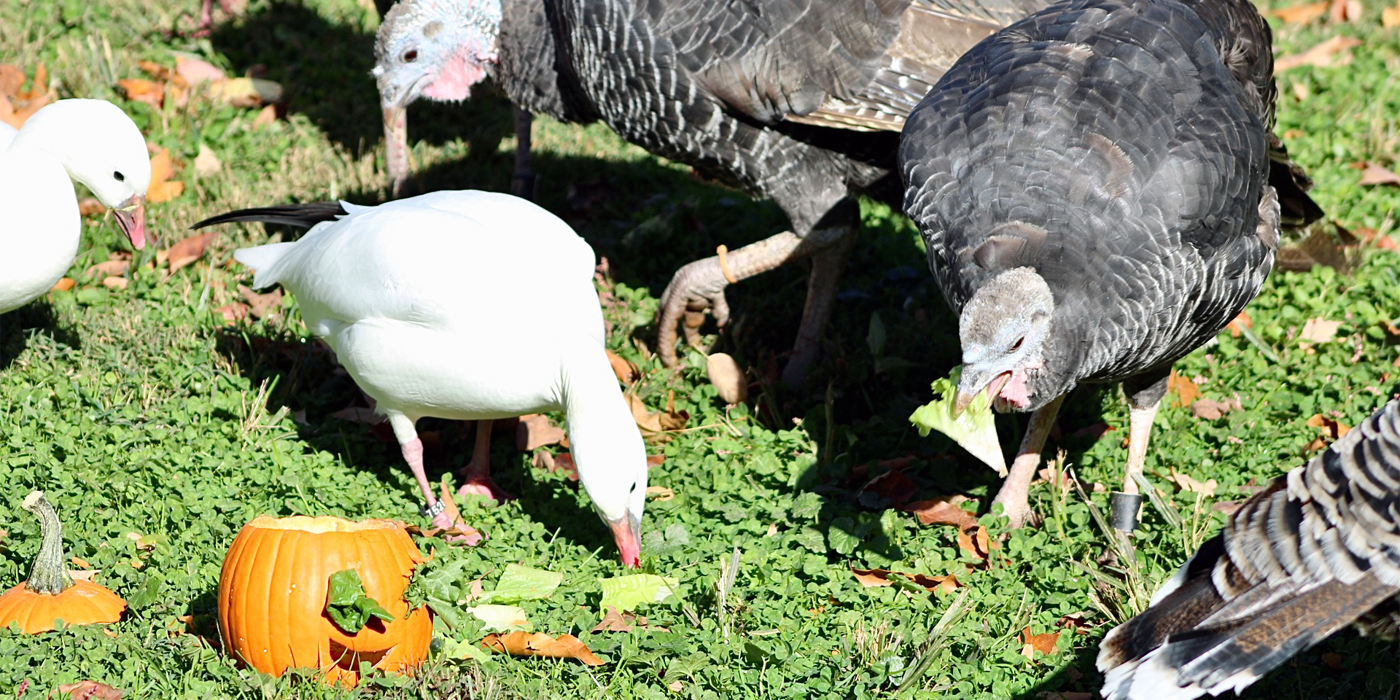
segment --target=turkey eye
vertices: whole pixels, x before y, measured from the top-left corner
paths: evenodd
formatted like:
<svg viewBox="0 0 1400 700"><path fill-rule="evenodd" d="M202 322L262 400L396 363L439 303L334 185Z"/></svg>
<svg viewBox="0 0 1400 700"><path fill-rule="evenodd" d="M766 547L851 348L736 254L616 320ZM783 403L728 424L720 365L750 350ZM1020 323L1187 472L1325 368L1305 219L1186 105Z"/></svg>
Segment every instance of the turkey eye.
<svg viewBox="0 0 1400 700"><path fill-rule="evenodd" d="M409 50L403 54L402 60L407 63L415 62L418 57L418 52L415 50Z"/></svg>
<svg viewBox="0 0 1400 700"><path fill-rule="evenodd" d="M125 178L123 174L119 171L114 171L113 176L118 182L123 182Z"/></svg>
<svg viewBox="0 0 1400 700"><path fill-rule="evenodd" d="M1016 341L1010 349L1010 352L1016 352L1021 348L1025 338L1023 336Z"/></svg>

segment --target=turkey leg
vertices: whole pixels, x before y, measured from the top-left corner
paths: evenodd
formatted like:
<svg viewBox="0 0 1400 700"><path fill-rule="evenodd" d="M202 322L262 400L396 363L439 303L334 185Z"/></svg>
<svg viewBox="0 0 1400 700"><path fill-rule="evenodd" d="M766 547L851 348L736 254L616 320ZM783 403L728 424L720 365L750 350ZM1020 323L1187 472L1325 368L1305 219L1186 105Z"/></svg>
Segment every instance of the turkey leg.
<svg viewBox="0 0 1400 700"><path fill-rule="evenodd" d="M1129 403L1130 418L1128 451L1123 491L1112 494L1110 521L1116 529L1130 532L1136 528L1139 522L1138 514L1142 502L1135 476L1144 473L1147 450L1152 426L1167 388L1170 371L1170 366L1164 370L1136 376L1124 380L1123 389Z"/></svg>
<svg viewBox="0 0 1400 700"><path fill-rule="evenodd" d="M1032 413L1026 432L1004 483L993 502L1002 504L1004 513L1010 520L1009 526L1013 529L1020 528L1029 522L1033 514L1029 506L1028 495L1029 487L1037 471L1044 445L1065 397L1061 395Z"/></svg>

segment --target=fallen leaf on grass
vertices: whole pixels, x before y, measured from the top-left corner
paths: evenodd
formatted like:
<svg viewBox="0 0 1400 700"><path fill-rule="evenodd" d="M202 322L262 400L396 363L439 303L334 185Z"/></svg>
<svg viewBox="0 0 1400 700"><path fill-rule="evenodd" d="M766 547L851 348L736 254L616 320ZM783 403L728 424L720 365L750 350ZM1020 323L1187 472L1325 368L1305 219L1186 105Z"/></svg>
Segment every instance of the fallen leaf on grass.
<svg viewBox="0 0 1400 700"><path fill-rule="evenodd" d="M55 283L51 289L51 291L68 291L74 288L76 281L68 277L64 277Z"/></svg>
<svg viewBox="0 0 1400 700"><path fill-rule="evenodd" d="M642 604L664 601L672 596L673 591L679 586L677 578L665 577L652 574L634 574L603 579L599 579L602 596L600 607L604 609L612 607L624 612L632 611Z"/></svg>
<svg viewBox="0 0 1400 700"><path fill-rule="evenodd" d="M1320 435L1304 446L1304 455L1324 448L1330 443L1346 435L1351 428L1335 419L1320 414L1316 414L1307 420L1306 425L1320 429Z"/></svg>
<svg viewBox="0 0 1400 700"><path fill-rule="evenodd" d="M94 581L96 575L100 573L101 570L95 569L83 569L81 570L71 570L67 573L76 581Z"/></svg>
<svg viewBox="0 0 1400 700"><path fill-rule="evenodd" d="M84 273L86 277L107 276L118 276L126 274L130 266L130 258L127 257L111 259L94 265L88 268Z"/></svg>
<svg viewBox="0 0 1400 700"><path fill-rule="evenodd" d="M255 318L262 319L275 312L281 307L282 291L280 287L268 293L258 293L243 285L239 285L237 289L248 304L250 312Z"/></svg>
<svg viewBox="0 0 1400 700"><path fill-rule="evenodd" d="M125 695L123 691L93 680L85 680L78 683L60 685L57 690L58 694L65 695L72 700L119 700Z"/></svg>
<svg viewBox="0 0 1400 700"><path fill-rule="evenodd" d="M911 497L915 489L914 483L897 468L890 468L889 470L871 480L861 488L862 492L873 493L896 505L903 504Z"/></svg>
<svg viewBox="0 0 1400 700"><path fill-rule="evenodd" d="M1313 318L1306 321L1298 337L1299 342L1311 342L1320 343L1327 342L1333 339L1342 324L1340 321L1331 321L1320 318Z"/></svg>
<svg viewBox="0 0 1400 700"><path fill-rule="evenodd" d="M904 577L915 584L924 588L929 592L940 590L944 593L950 593L958 587L959 583L954 575L938 576L930 576L922 574L912 574L881 569L852 569L851 570L857 581L864 587L887 587L895 584L889 578L896 576Z"/></svg>
<svg viewBox="0 0 1400 700"><path fill-rule="evenodd" d="M222 70L205 61L198 59L192 59L177 55L175 72L190 85L195 85L205 82L217 82L225 79L226 75Z"/></svg>
<svg viewBox="0 0 1400 700"><path fill-rule="evenodd" d="M277 111L275 105L268 105L260 110L258 114L254 119L251 126L255 129L271 124L277 120Z"/></svg>
<svg viewBox="0 0 1400 700"><path fill-rule="evenodd" d="M640 376L637 368L627 360L617 355L608 349L606 353L610 364L617 379L628 386L634 383Z"/></svg>
<svg viewBox="0 0 1400 700"><path fill-rule="evenodd" d="M12 64L0 64L0 120L17 129L21 128L26 120L50 101L45 65L41 63L35 70L32 87L29 91L23 91L22 87L26 79L24 71Z"/></svg>
<svg viewBox="0 0 1400 700"><path fill-rule="evenodd" d="M211 87L212 94L236 107L251 108L278 102L282 100L283 92L281 85L273 81L259 78L240 77L220 81Z"/></svg>
<svg viewBox="0 0 1400 700"><path fill-rule="evenodd" d="M1359 261L1359 239L1344 228L1334 222L1325 223L1320 222L1309 227L1307 237L1302 240L1284 245L1279 249L1275 259L1275 269L1291 271L1307 271L1319 265L1330 267L1344 273L1349 273Z"/></svg>
<svg viewBox="0 0 1400 700"><path fill-rule="evenodd" d="M629 393L624 395L636 423L644 431L652 433L660 433L683 429L688 420L689 416L687 412L676 412L674 402L674 391L668 393L667 407L664 411L653 414L649 412L641 399L634 394Z"/></svg>
<svg viewBox="0 0 1400 700"><path fill-rule="evenodd" d="M426 537L441 537L455 544L463 544L469 547L474 547L485 539L484 534L472 527L463 525L458 525L445 529L433 527L425 528L411 524L405 524L404 529L408 534Z"/></svg>
<svg viewBox="0 0 1400 700"><path fill-rule="evenodd" d="M729 405L736 405L747 401L747 383L745 373L735 360L730 355L723 353L714 353L707 357L706 365L708 378L721 398Z"/></svg>
<svg viewBox="0 0 1400 700"><path fill-rule="evenodd" d="M81 569L89 569L93 567L85 560L75 555L70 557L70 562L75 566Z"/></svg>
<svg viewBox="0 0 1400 700"><path fill-rule="evenodd" d="M1241 311L1226 327L1230 332L1232 337L1238 337L1247 329L1252 329L1252 320L1246 311Z"/></svg>
<svg viewBox="0 0 1400 700"><path fill-rule="evenodd" d="M1323 0L1319 2L1303 4L1272 10L1268 12L1287 24L1306 24L1322 17L1328 12L1329 4L1328 0Z"/></svg>
<svg viewBox="0 0 1400 700"><path fill-rule="evenodd" d="M165 95L165 86L160 83L140 78L130 78L117 80L117 87L122 91L125 98L132 101L144 102L158 110L162 107Z"/></svg>
<svg viewBox="0 0 1400 700"><path fill-rule="evenodd" d="M1335 36L1316 45L1301 54L1295 54L1278 58L1275 62L1275 74L1301 66L1331 67L1348 65L1352 59L1350 52L1343 54L1346 50L1363 44L1360 40L1349 36Z"/></svg>
<svg viewBox="0 0 1400 700"><path fill-rule="evenodd" d="M1363 11L1361 0L1332 0L1329 12L1330 21L1334 23L1355 22L1359 20Z"/></svg>
<svg viewBox="0 0 1400 700"><path fill-rule="evenodd" d="M444 513L449 517L451 522L455 523L462 520L461 514L453 495L454 491L448 482L447 475L444 474L440 486L439 500L444 504Z"/></svg>
<svg viewBox="0 0 1400 700"><path fill-rule="evenodd" d="M529 633L517 631L502 635L496 634L489 635L480 643L483 647L516 656L538 656L554 658L576 659L589 666L603 665L603 661L591 652L583 642L573 635L565 634L556 638L544 633Z"/></svg>
<svg viewBox="0 0 1400 700"><path fill-rule="evenodd" d="M1218 483L1215 479L1209 479L1203 483L1186 474L1171 469L1170 472L1169 480L1176 484L1184 491L1201 494L1207 497L1214 497Z"/></svg>
<svg viewBox="0 0 1400 700"><path fill-rule="evenodd" d="M520 417L516 432L516 446L519 451L528 452L543 446L557 444L565 438L566 434L562 428L553 425L546 416L538 414L528 414Z"/></svg>
<svg viewBox="0 0 1400 700"><path fill-rule="evenodd" d="M648 486L646 490L646 494L649 498L655 496L655 500L662 501L669 501L673 499L675 495L673 489L660 486Z"/></svg>
<svg viewBox="0 0 1400 700"><path fill-rule="evenodd" d="M668 684L667 688L676 693L680 693L684 687L682 681L678 680Z"/></svg>
<svg viewBox="0 0 1400 700"><path fill-rule="evenodd" d="M128 285L128 281L125 277L115 276L107 276L102 280L101 284L108 289L116 291L125 290Z"/></svg>
<svg viewBox="0 0 1400 700"><path fill-rule="evenodd" d="M220 160L212 149L207 146L207 144L201 143L199 151L193 163L196 173L201 176L208 176L216 173L221 170L222 164Z"/></svg>
<svg viewBox="0 0 1400 700"><path fill-rule="evenodd" d="M922 525L953 525L963 529L976 525L976 519L973 514L959 507L958 504L967 500L964 496L956 495L950 497L917 501L904 506L902 510L915 514Z"/></svg>
<svg viewBox="0 0 1400 700"><path fill-rule="evenodd" d="M150 163L151 169L151 178L148 189L146 199L148 203L159 203L168 201L182 195L184 188L183 182L168 180L174 173L174 163L167 149L162 148L152 155Z"/></svg>
<svg viewBox="0 0 1400 700"><path fill-rule="evenodd" d="M1321 660L1325 666L1333 670L1340 670L1341 667L1342 657L1338 654L1334 652L1326 652L1321 655Z"/></svg>
<svg viewBox="0 0 1400 700"><path fill-rule="evenodd" d="M958 529L957 542L960 549L984 560L989 559L991 549L999 547L998 543L993 543L986 528L979 524L974 527Z"/></svg>
<svg viewBox="0 0 1400 700"><path fill-rule="evenodd" d="M540 451L535 453L533 460L534 468L544 469L548 472L563 471L571 482L578 482L577 470L569 453L563 452L557 455L552 455L546 451Z"/></svg>
<svg viewBox="0 0 1400 700"><path fill-rule="evenodd" d="M1044 655L1053 654L1060 633L1059 631L1035 635L1031 635L1029 627L1023 629L1021 636L1023 643L1021 654L1029 660L1033 660L1033 651L1037 651Z"/></svg>
<svg viewBox="0 0 1400 700"><path fill-rule="evenodd" d="M1238 396L1220 401L1207 398L1202 398L1193 403L1191 407L1193 415L1198 419L1217 420L1229 411L1242 409L1242 403Z"/></svg>
<svg viewBox="0 0 1400 700"><path fill-rule="evenodd" d="M1400 25L1400 1L1394 6L1382 9L1382 24L1384 28L1392 28Z"/></svg>
<svg viewBox="0 0 1400 700"><path fill-rule="evenodd" d="M614 607L608 606L604 618L590 630L591 633L612 632L626 632L636 629L641 629L667 632L671 630L664 627L649 625L645 616L640 616L626 612L621 612Z"/></svg>
<svg viewBox="0 0 1400 700"><path fill-rule="evenodd" d="M221 315L227 323L231 324L247 318L249 314L249 307L245 304L236 302L214 309L214 313Z"/></svg>
<svg viewBox="0 0 1400 700"><path fill-rule="evenodd" d="M1168 386L1168 391L1176 396L1172 404L1181 407L1189 406L1200 397L1200 391L1197 385L1188 378L1181 376L1173 370L1169 375Z"/></svg>
<svg viewBox="0 0 1400 700"><path fill-rule="evenodd" d="M1057 620L1056 625L1068 629L1074 630L1077 634L1086 635L1090 633L1090 625L1085 619L1085 613L1081 612L1075 612L1063 616Z"/></svg>
<svg viewBox="0 0 1400 700"><path fill-rule="evenodd" d="M1366 162L1358 184L1365 186L1376 185L1400 185L1400 176L1389 170L1381 166L1371 162Z"/></svg>

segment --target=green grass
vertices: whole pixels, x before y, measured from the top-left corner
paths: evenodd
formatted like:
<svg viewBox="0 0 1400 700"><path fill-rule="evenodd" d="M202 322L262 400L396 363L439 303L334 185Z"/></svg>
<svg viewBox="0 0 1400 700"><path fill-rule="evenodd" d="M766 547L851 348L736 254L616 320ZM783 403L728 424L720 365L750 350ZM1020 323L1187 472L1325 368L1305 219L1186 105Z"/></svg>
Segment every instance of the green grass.
<svg viewBox="0 0 1400 700"><path fill-rule="evenodd" d="M679 372L665 371L647 348L657 298L673 270L724 243L733 248L786 227L776 207L692 178L688 169L652 157L600 128L540 122L534 127L540 202L567 219L612 266L609 346L643 368L639 394L657 411L672 390L692 429L648 450L666 457L650 478L677 496L648 506L643 567L680 580L680 598L641 609L660 630L588 634L601 617L598 578L622 574L609 537L574 483L536 469L501 439L492 453L497 479L520 499L493 509L468 503L464 515L490 538L475 550L435 545L439 563L461 562L464 583L516 562L565 574L553 597L522 603L537 630L579 634L607 665L494 656L485 663L436 657L417 679L372 678L356 695L392 697L523 697L832 698L887 697L928 654L910 695L923 698L1037 698L1096 690L1096 642L1221 521L1216 505L1299 463L1315 412L1355 425L1394 392L1400 257L1371 249L1351 277L1326 269L1274 276L1248 312L1275 362L1249 340L1224 334L1177 365L1211 399L1239 396L1244 408L1212 422L1170 405L1159 414L1147 475L1186 518L1178 528L1150 508L1134 540L1136 563L1103 556L1110 545L1079 494L1038 483L1031 498L1046 524L1010 534L988 568L959 549L951 527L923 527L869 484L898 457L919 498L958 492L979 500L984 523L995 476L938 436L920 439L906 417L958 358L953 320L935 289L911 224L882 206L865 206L866 231L844 280L825 355L807 390L781 392L772 383L799 318L806 272L797 265L731 288L735 322L716 347L735 355L761 382L747 406L726 409L707 383L702 356L691 352ZM221 559L238 527L258 514L329 514L417 521L418 492L392 443L330 414L360 399L353 383L305 332L290 298L278 319L229 326L216 313L251 276L230 260L233 248L267 240L261 228L224 228L202 261L169 277L136 267L126 291L107 292L82 272L123 247L110 220L93 218L72 273L80 287L6 316L0 363L0 584L18 583L38 547L37 526L18 506L29 489L44 488L64 519L65 545L132 605L112 637L90 627L31 637L0 630L0 692L29 683L26 698L89 677L149 698L335 697L342 693L297 676L273 680L237 666L218 650L213 604ZM342 197L369 203L385 198L377 104L368 71L375 15L352 0L256 0L207 39L187 39L197 0L9 0L0 4L0 62L48 65L62 96L111 98L184 165L185 195L149 209L150 226L164 248L202 216L244 206ZM1280 53L1294 53L1339 32L1363 39L1348 67L1298 69L1280 76L1279 132L1317 181L1314 197L1344 226L1389 229L1400 189L1357 187L1356 161L1395 162L1400 110L1400 36L1379 26L1381 5L1369 1L1358 24L1275 28ZM514 145L508 105L486 87L466 106L414 106L411 119L420 188L507 189ZM139 75L139 59L172 64L175 51L198 56L240 74L259 64L293 96L288 120L254 129L253 114L201 98L161 111L121 100L113 81ZM1245 694L1251 698L1393 697L1399 684L1392 645L1343 634L1285 665ZM1055 444L1080 479L1113 487L1120 480L1127 412L1117 388L1083 387L1067 400ZM964 588L951 595L859 586L850 567L957 576ZM471 434L456 423L427 420L441 444L426 457L434 477L461 465ZM1077 612L1087 624L1082 635L1067 629L1050 656L1021 657L1020 631L1047 632ZM1342 321L1337 341L1302 349L1296 334L1310 317ZM1166 481L1170 469L1219 482L1217 494L1200 502ZM202 143L219 155L223 170L201 177L191 165ZM735 547L742 553L732 587L720 596L717 586ZM999 417L1004 445L1015 444L1025 416ZM441 634L474 643L483 633L469 626ZM1102 422L1118 428L1099 439L1078 430ZM154 549L137 549L130 532L153 537ZM933 634L957 595L963 608ZM538 319L539 342L550 342L550 318ZM877 314L885 342L870 343Z"/></svg>

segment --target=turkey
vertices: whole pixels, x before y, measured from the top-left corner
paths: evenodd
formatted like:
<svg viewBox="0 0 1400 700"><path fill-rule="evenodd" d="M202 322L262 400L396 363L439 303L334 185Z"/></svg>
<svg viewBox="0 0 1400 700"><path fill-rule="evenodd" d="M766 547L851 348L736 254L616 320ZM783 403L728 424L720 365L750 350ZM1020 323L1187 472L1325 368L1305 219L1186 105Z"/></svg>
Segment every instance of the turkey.
<svg viewBox="0 0 1400 700"><path fill-rule="evenodd" d="M19 307L46 293L72 265L78 249L82 225L72 181L83 183L103 205L111 209L120 228L137 250L145 246L144 200L150 180L150 164L143 135L130 118L115 105L101 100L70 99L57 101L35 112L17 132L0 123L0 185L0 208L7 213L0 233L0 297L0 315Z"/></svg>
<svg viewBox="0 0 1400 700"><path fill-rule="evenodd" d="M308 329L326 341L360 388L376 401L376 411L387 418L427 504L425 513L438 528L454 526L426 477L415 422L423 417L481 421L553 410L566 410L568 434L580 481L612 532L624 564L637 567L647 479L646 450L604 350L604 321L593 281L595 261L592 249L560 219L527 201L504 194L467 191L433 193L372 207L330 202L234 211L197 223L195 227L239 221L261 221L315 227L298 241L237 250L234 258L255 270L255 288L280 284L296 297ZM477 485L493 492L482 449L490 435L478 432L477 455L468 469L464 494ZM547 340L541 339L538 318L553 318Z"/></svg>
<svg viewBox="0 0 1400 700"><path fill-rule="evenodd" d="M1106 675L1102 696L1109 700L1181 700L1242 690L1283 662L1350 624L1365 634L1394 635L1400 619L1400 519L1400 403L1393 400L1304 466L1297 467L1248 500L1229 518L1223 531L1205 543L1153 597L1149 609L1108 633L1101 644L1097 665Z"/></svg>
<svg viewBox="0 0 1400 700"><path fill-rule="evenodd" d="M676 328L684 316L686 338L693 343L707 307L722 327L730 315L723 291L730 284L801 258L812 258L812 270L800 330L783 376L790 384L801 379L813 361L859 221L854 196L867 193L897 206L900 188L895 173L898 132L906 115L959 54L1007 23L1045 5L1041 0L570 0L402 0L386 16L377 36L375 74L381 95L390 176L396 186L408 175L405 107L420 97L444 101L467 99L472 86L490 74L516 104L566 122L603 121L626 140L780 205L792 228L760 242L692 263L679 270L663 294L658 316L659 350L666 365L676 364Z"/></svg>
<svg viewBox="0 0 1400 700"><path fill-rule="evenodd" d="M1065 395L1079 383L1121 381L1130 406L1130 435L1124 491L1114 498L1116 525L1131 531L1141 499L1133 475L1143 471L1150 431L1173 362L1212 338L1255 297L1273 264L1281 221L1306 222L1322 215L1304 191L1308 184L1271 135L1275 92L1269 28L1247 0L1077 0L1057 4L1007 28L963 55L910 115L903 132L899 156L905 184L905 209L921 231L933 275L958 318L963 365L955 406L964 407L985 389L999 410L1035 411L998 501L1015 527L1031 517L1027 492L1047 435Z"/></svg>

